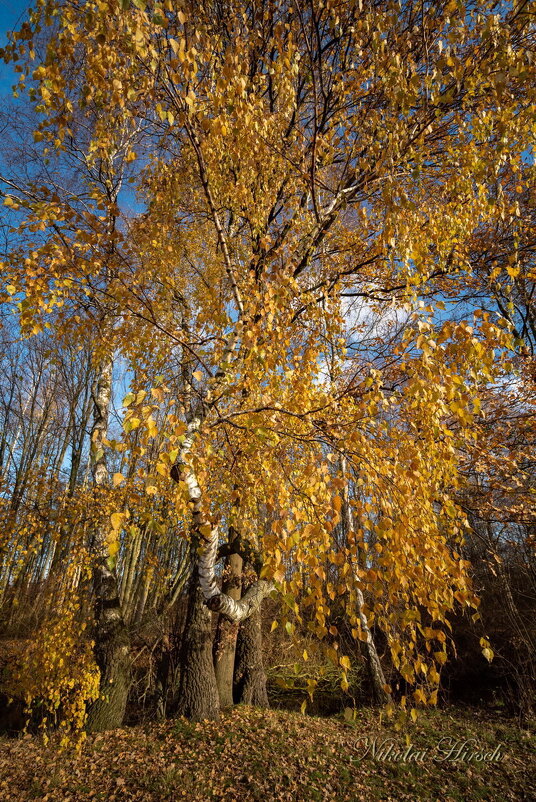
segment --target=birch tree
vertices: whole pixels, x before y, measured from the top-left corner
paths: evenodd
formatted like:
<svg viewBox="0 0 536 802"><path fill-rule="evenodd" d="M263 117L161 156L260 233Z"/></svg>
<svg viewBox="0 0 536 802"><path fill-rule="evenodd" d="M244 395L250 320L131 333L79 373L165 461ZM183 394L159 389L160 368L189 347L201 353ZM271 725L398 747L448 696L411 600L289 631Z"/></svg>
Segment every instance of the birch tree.
<svg viewBox="0 0 536 802"><path fill-rule="evenodd" d="M530 3L510 4L352 2L195 5L184 2L40 2L3 55L21 65L24 83L42 116L34 137L60 152L67 148L75 115L92 114L88 153L93 165L110 156L118 129L129 133L122 150L143 210L114 227L114 278L102 284L99 250L107 220L116 219L120 199L99 191L90 227L57 200L7 195L7 206L23 212L23 229L48 232L29 246L23 271L17 253L5 260L6 302L19 303L22 331L31 334L62 304L69 306L79 290L118 311L112 338L139 370L181 359L184 380L171 400L161 387L129 399L124 420L126 434L137 429L143 447L158 435L154 414L163 400L174 401L154 475L146 476L150 493L169 494L169 474L176 481L175 506L188 521L199 576L185 637L189 656L180 691L192 717L219 714L209 646L194 635L208 631L208 609L237 621L247 620L275 588L286 598L288 611L281 622L291 635L307 606L316 611L311 626L317 636L331 639L327 651L340 668L343 690L351 656L340 653L336 629L329 622L331 602L343 598L355 638L367 639L372 623L384 631L394 664L420 703L434 703L446 648L448 619L457 605L476 604L459 546L468 521L455 496L462 481L457 457L469 441L481 394L511 343L508 321L480 307L460 319L443 313L441 294L461 294L469 282L481 227L498 223L507 212L494 187L506 168L519 177L523 191L532 191L533 177L522 170L524 150L534 133ZM350 361L344 305L346 298L364 298L374 314L405 308L409 321L380 364L362 351ZM215 571L221 538L236 531L240 556L256 553L257 578L239 600L222 591ZM359 498L344 501L345 475L330 469L343 456L358 478ZM37 59L32 45L41 27L54 24L45 57ZM352 507L348 542L338 549L332 532ZM200 671L188 671L196 651L211 701L200 710ZM325 563L338 565L344 581L335 587L326 579ZM270 532L259 531L260 511L268 509L273 520ZM147 148L133 137L142 124ZM360 548L367 559L355 568Z"/></svg>

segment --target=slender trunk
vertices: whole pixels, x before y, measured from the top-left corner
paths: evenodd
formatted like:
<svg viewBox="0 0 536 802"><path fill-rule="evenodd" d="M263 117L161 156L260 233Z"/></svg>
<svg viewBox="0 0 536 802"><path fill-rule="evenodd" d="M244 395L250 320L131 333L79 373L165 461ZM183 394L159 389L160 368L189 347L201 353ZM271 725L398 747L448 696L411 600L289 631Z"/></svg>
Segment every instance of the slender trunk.
<svg viewBox="0 0 536 802"><path fill-rule="evenodd" d="M11 449L8 453L8 442L9 424L15 393L15 381L13 377L10 386L9 398L7 400L5 407L5 412L1 431L2 431L0 439L0 486L2 485L5 477L4 470L4 457L7 451L7 460L9 463L9 456Z"/></svg>
<svg viewBox="0 0 536 802"><path fill-rule="evenodd" d="M141 578L141 584L139 583L137 587L138 597L134 619L134 623L137 625L141 623L145 610L154 573L154 569L152 566L148 566L143 574Z"/></svg>
<svg viewBox="0 0 536 802"><path fill-rule="evenodd" d="M224 616L219 615L214 647L214 663L220 703L222 708L229 708L233 706L233 677L238 624L230 621ZM241 590L242 558L237 554L231 554L226 561L222 591L235 600L240 600Z"/></svg>
<svg viewBox="0 0 536 802"><path fill-rule="evenodd" d="M194 721L219 719L220 706L212 656L212 614L204 602L202 593L200 589L198 576L195 572L191 580L186 621L180 655L180 680L177 713Z"/></svg>
<svg viewBox="0 0 536 802"><path fill-rule="evenodd" d="M133 609L134 591L134 580L136 573L139 569L139 558L141 549L143 533L141 529L139 529L127 546L127 551L124 562L122 574L121 591L121 604L125 621L130 622L132 617Z"/></svg>
<svg viewBox="0 0 536 802"><path fill-rule="evenodd" d="M165 635L162 640L157 654L155 658L155 711L156 719L160 721L165 719L169 683L171 672L171 667L172 649L169 637Z"/></svg>
<svg viewBox="0 0 536 802"><path fill-rule="evenodd" d="M130 651L129 637L122 615L117 578L106 540L107 531L105 521L96 526L93 538L93 578L95 602L94 654L101 673L99 698L89 707L87 725L89 731L98 731L120 727L123 721L130 683ZM91 453L93 480L97 491L108 483L108 474L104 453L104 442L106 435L112 387L112 360L108 359L102 366L98 374L94 396L94 419L91 437Z"/></svg>
<svg viewBox="0 0 536 802"><path fill-rule="evenodd" d="M181 555L179 555L174 577L167 592L161 598L157 608L159 617L174 606L187 583L192 571L192 558L189 550L185 548Z"/></svg>

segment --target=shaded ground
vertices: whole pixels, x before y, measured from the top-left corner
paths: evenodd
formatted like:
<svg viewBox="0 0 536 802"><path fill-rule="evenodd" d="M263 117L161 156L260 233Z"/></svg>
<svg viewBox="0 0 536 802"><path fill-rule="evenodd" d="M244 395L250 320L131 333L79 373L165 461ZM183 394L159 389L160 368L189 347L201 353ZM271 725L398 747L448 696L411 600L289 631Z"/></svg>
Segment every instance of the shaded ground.
<svg viewBox="0 0 536 802"><path fill-rule="evenodd" d="M396 732L390 724L381 723L378 711L358 711L355 720L322 719L280 711L262 711L243 707L226 714L219 723L190 724L182 720L120 730L89 737L80 757L56 749L53 743L45 746L39 737L26 736L21 739L0 739L0 797L1 801L82 802L86 800L168 802L179 800L281 800L311 802L315 800L383 800L466 802L470 800L521 800L536 801L536 737L514 722L477 711L437 710L422 713L416 724L410 724L405 732Z"/></svg>

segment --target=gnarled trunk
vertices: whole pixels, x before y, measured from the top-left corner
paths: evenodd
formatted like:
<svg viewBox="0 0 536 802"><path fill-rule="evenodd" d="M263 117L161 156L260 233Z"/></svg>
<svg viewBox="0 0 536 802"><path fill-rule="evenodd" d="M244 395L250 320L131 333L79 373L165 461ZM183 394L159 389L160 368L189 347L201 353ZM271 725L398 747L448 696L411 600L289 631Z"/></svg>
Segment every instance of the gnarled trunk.
<svg viewBox="0 0 536 802"><path fill-rule="evenodd" d="M101 673L99 698L92 703L88 711L87 729L93 732L122 727L130 685L130 640L121 615L115 574L105 565L100 564L94 568L95 604L95 628L94 632L95 642L94 652L96 661Z"/></svg>
<svg viewBox="0 0 536 802"><path fill-rule="evenodd" d="M191 580L187 614L180 656L180 679L176 713L195 721L219 719L220 707L212 654L212 615L204 602L197 575L195 573Z"/></svg>

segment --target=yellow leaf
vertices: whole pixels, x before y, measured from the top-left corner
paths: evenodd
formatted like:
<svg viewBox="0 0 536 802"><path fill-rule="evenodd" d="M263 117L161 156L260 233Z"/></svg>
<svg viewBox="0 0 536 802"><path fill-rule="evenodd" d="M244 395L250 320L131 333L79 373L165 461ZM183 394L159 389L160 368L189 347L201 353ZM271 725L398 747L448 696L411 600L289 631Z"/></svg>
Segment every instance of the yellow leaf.
<svg viewBox="0 0 536 802"><path fill-rule="evenodd" d="M418 687L413 693L413 695L416 701L419 702L425 703L426 701L426 697L422 689Z"/></svg>
<svg viewBox="0 0 536 802"><path fill-rule="evenodd" d="M108 542L108 548L109 556L113 558L117 553L119 549L119 542L116 538L115 540L111 541Z"/></svg>
<svg viewBox="0 0 536 802"><path fill-rule="evenodd" d="M111 514L110 518L113 530L116 531L120 529L123 519L123 514L121 513L116 512L116 513Z"/></svg>
<svg viewBox="0 0 536 802"><path fill-rule="evenodd" d="M194 378L199 381L203 378L203 373L199 370L195 370L192 375L193 377Z"/></svg>
<svg viewBox="0 0 536 802"><path fill-rule="evenodd" d="M126 420L123 427L127 433L139 427L142 421L138 418L133 417Z"/></svg>
<svg viewBox="0 0 536 802"><path fill-rule="evenodd" d="M113 474L113 476L112 480L113 486L117 486L118 485L122 482L124 481L124 476L119 472Z"/></svg>

